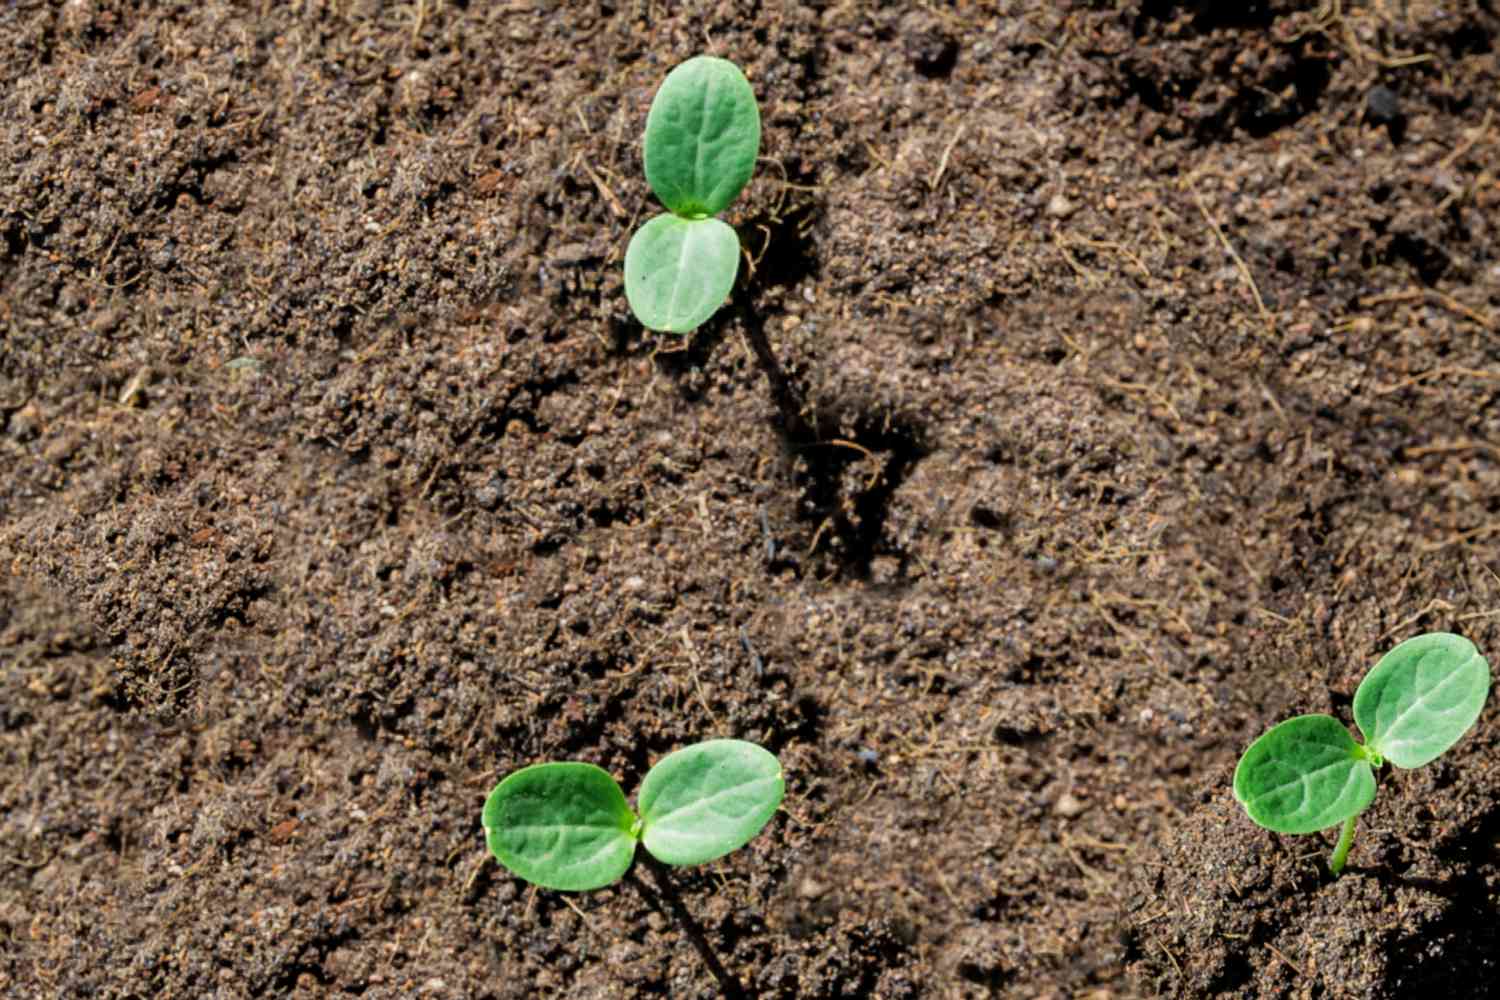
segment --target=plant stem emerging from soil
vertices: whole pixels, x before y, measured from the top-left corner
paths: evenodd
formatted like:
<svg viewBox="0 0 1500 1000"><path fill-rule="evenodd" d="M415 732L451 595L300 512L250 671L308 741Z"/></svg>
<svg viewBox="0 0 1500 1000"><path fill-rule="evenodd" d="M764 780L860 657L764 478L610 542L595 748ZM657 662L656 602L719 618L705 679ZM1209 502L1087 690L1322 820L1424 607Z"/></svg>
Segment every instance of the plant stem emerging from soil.
<svg viewBox="0 0 1500 1000"><path fill-rule="evenodd" d="M1329 863L1329 869L1331 874L1336 877L1340 874L1345 864L1352 842L1358 814L1347 817L1343 824L1339 838Z"/></svg>
<svg viewBox="0 0 1500 1000"><path fill-rule="evenodd" d="M637 876L634 868L627 872L626 879L636 888L650 907L665 915L660 898L666 898L674 917L697 949L701 959L718 982L723 995L730 1000L746 1000L747 994L734 976L725 969L708 943L700 927L683 904L664 865L643 852L637 856L639 861L651 870L657 889L655 893Z"/></svg>

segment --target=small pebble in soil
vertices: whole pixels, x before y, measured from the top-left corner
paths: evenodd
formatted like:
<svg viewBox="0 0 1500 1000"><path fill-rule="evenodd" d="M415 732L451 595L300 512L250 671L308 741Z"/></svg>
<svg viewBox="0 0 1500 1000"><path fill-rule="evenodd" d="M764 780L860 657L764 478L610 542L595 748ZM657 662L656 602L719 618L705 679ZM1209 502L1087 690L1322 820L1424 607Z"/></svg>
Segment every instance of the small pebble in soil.
<svg viewBox="0 0 1500 1000"><path fill-rule="evenodd" d="M9 431L14 440L21 443L26 443L35 439L40 435L41 425L38 412L34 406L28 406L13 414L9 422Z"/></svg>
<svg viewBox="0 0 1500 1000"><path fill-rule="evenodd" d="M1402 111L1399 98L1394 90L1378 84L1367 92L1365 120L1369 123L1384 126L1392 143L1398 145L1403 141L1407 123L1406 117Z"/></svg>
<svg viewBox="0 0 1500 1000"><path fill-rule="evenodd" d="M1371 122L1378 124L1387 124L1398 120L1401 116L1401 111L1399 97L1393 90L1382 85L1377 85L1368 92L1366 101L1368 117Z"/></svg>
<svg viewBox="0 0 1500 1000"><path fill-rule="evenodd" d="M492 511L496 509L503 495L503 482L498 478L494 478L474 492L474 500L481 508L487 511Z"/></svg>
<svg viewBox="0 0 1500 1000"><path fill-rule="evenodd" d="M1081 814L1087 808L1087 804L1070 792L1064 792L1054 803L1053 809L1056 814L1064 818L1073 818Z"/></svg>
<svg viewBox="0 0 1500 1000"><path fill-rule="evenodd" d="M799 895L805 899L815 899L827 892L828 886L812 878L804 878L799 886Z"/></svg>

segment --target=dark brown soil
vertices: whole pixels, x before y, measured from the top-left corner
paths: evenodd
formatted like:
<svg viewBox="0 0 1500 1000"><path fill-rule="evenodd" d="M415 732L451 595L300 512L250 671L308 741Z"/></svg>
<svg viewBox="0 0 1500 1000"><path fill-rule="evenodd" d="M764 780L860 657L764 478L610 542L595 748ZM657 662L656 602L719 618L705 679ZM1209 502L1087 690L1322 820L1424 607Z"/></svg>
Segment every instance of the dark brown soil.
<svg viewBox="0 0 1500 1000"><path fill-rule="evenodd" d="M1448 628L1500 655L1500 19L1489 2L825 4L802 6L464 2L193 4L24 0L0 6L0 639L0 996L709 997L719 992L670 907L655 911L631 884L581 897L533 891L488 860L478 821L484 793L509 769L546 758L596 761L632 788L656 757L715 735L763 741L785 762L787 807L746 850L676 878L676 891L727 971L760 997L1384 997L1481 995L1500 971L1500 728L1491 712L1455 751L1424 771L1385 777L1342 879L1323 874L1330 837L1280 838L1253 827L1228 796L1230 767L1249 739L1291 713L1347 710L1359 676L1401 637ZM762 101L765 163L731 214L754 261L729 306L688 341L643 333L621 295L621 254L634 225L656 209L639 168L639 133L654 87L671 65L704 50L739 62Z"/></svg>

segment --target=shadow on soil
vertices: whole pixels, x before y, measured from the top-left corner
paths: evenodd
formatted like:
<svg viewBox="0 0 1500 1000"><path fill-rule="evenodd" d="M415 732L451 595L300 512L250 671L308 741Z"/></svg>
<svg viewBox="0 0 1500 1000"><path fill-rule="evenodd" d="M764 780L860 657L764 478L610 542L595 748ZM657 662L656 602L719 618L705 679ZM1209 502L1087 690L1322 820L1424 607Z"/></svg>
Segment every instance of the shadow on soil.
<svg viewBox="0 0 1500 1000"><path fill-rule="evenodd" d="M1420 995L1414 991L1447 990L1453 995L1464 995L1475 983L1493 980L1500 962L1500 927L1495 923L1493 897L1486 872L1494 854L1494 846L1500 835L1500 810L1495 810L1436 852L1460 874L1429 888L1449 902L1441 917L1399 937L1393 944L1389 958L1388 996Z"/></svg>

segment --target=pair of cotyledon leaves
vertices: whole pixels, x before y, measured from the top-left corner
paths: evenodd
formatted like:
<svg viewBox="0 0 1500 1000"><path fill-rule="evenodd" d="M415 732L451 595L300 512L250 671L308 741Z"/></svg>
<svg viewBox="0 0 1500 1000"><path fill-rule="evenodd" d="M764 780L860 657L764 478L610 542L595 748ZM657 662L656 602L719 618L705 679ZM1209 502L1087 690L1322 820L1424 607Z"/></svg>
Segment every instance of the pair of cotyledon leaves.
<svg viewBox="0 0 1500 1000"><path fill-rule="evenodd" d="M745 741L722 739L698 743L668 755L651 768L643 780L638 799L639 815L630 807L620 787L606 771L589 763L570 762L534 764L511 774L492 790L484 807L482 821L490 851L508 869L525 880L547 888L578 892L603 887L619 879L631 865L638 841L658 860L674 865L695 865L718 858L744 845L763 828L783 800L784 781L778 760L769 751Z"/></svg>
<svg viewBox="0 0 1500 1000"><path fill-rule="evenodd" d="M1475 722L1487 698L1490 681L1489 665L1469 640L1449 633L1430 633L1402 642L1383 657L1358 686L1353 703L1354 718L1366 742L1359 745L1342 723L1324 714L1304 715L1280 723L1257 739L1244 753L1234 775L1233 792L1254 822L1276 832L1292 834L1310 833L1339 824L1365 810L1376 791L1374 772L1385 760L1400 768L1415 768L1429 763L1456 743Z"/></svg>
<svg viewBox="0 0 1500 1000"><path fill-rule="evenodd" d="M732 290L738 268L741 243L732 227L714 217L728 207L752 176L760 141L760 116L751 86L737 66L722 58L699 56L680 64L666 76L648 112L644 143L645 173L652 190L669 211L651 219L632 236L625 258L626 297L637 318L649 329L685 333L704 323L720 306Z"/></svg>

